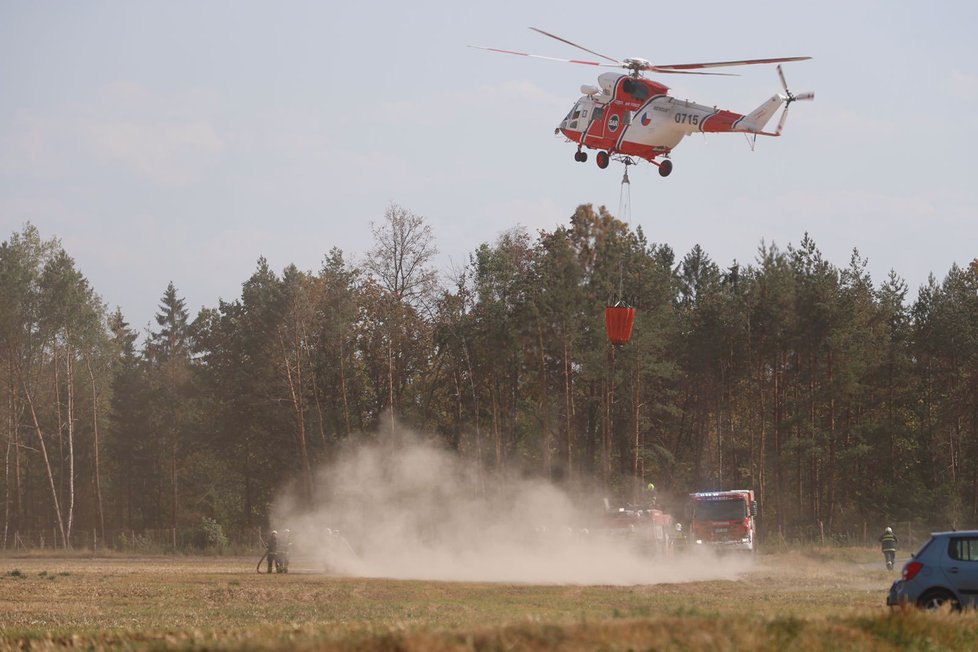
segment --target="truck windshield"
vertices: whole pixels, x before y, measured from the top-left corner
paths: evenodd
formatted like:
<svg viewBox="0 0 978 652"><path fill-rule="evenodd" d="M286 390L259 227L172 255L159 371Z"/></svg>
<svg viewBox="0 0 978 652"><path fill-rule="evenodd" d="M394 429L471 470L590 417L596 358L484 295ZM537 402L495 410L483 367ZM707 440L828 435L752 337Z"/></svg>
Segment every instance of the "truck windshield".
<svg viewBox="0 0 978 652"><path fill-rule="evenodd" d="M747 514L745 501L739 500L721 500L719 501L709 501L695 502L693 516L694 520L708 521L741 520L745 518Z"/></svg>

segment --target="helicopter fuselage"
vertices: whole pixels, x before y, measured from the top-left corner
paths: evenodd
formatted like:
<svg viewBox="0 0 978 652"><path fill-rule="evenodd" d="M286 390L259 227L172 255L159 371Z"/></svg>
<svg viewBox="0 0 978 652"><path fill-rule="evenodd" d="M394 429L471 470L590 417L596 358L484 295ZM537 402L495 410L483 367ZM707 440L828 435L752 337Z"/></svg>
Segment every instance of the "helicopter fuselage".
<svg viewBox="0 0 978 652"><path fill-rule="evenodd" d="M558 131L581 148L598 149L610 155L637 157L659 165L654 159L668 156L686 135L696 132L732 132L765 133L762 128L786 99L777 94L748 115L723 110L670 96L667 87L653 80L617 73L603 73L598 79L600 87L587 86L581 88L584 93L558 127Z"/></svg>

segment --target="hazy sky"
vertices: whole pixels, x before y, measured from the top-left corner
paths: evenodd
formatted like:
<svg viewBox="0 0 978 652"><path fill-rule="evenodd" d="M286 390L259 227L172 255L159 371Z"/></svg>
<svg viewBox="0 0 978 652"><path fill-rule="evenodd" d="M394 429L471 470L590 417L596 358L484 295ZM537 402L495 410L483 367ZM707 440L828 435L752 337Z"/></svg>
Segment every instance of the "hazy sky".
<svg viewBox="0 0 978 652"><path fill-rule="evenodd" d="M490 53L465 47L470 43L570 58L583 53L526 29L535 25L612 56L672 63L809 54L814 60L785 65L792 91L815 90L816 102L793 105L784 138L759 140L753 153L742 135L690 136L673 152L674 174L665 180L647 163L631 170L631 223L682 255L698 242L720 266L753 261L759 243L797 244L807 230L830 262L843 268L858 247L877 283L893 268L916 290L932 271L941 280L951 266L978 258L978 187L974 181L978 88L978 3L942 1L702 2L358 2L36 2L0 0L0 241L31 221L45 238L57 236L110 308L119 306L136 329L150 323L166 284L172 280L192 310L236 297L262 255L279 271L290 262L313 271L334 245L355 261L371 246L371 228L392 201L428 219L437 239L440 268L461 265L479 244L520 223L531 230L564 224L579 203L603 204L618 212L622 167L574 163L574 147L552 132L586 84L595 84L596 69ZM736 77L661 76L677 96L746 113L779 89L774 66L755 66Z"/></svg>

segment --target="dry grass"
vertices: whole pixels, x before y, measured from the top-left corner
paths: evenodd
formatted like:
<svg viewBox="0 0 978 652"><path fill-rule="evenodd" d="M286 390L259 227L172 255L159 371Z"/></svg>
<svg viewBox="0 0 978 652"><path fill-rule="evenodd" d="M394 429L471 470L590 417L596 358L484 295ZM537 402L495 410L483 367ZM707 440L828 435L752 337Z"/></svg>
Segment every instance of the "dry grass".
<svg viewBox="0 0 978 652"><path fill-rule="evenodd" d="M43 648L60 646L162 648L393 650L599 650L966 649L978 647L978 618L973 614L890 613L883 605L887 587L895 575L880 569L876 553L809 550L760 557L756 566L739 580L628 587L596 586L549 586L343 578L312 572L273 576L254 574L255 559L158 557L120 558L0 557L0 648Z"/></svg>

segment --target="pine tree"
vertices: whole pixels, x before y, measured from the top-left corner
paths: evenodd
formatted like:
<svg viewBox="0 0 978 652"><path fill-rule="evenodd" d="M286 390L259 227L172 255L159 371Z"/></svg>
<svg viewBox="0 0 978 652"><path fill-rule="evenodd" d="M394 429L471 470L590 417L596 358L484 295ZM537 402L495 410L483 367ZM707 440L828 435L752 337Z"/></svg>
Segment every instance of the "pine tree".
<svg viewBox="0 0 978 652"><path fill-rule="evenodd" d="M148 362L152 396L154 428L158 444L157 461L164 470L159 477L169 479L169 500L163 500L164 487L158 486L158 494L169 510L173 547L176 549L180 510L180 464L184 445L192 445L188 438L193 418L190 399L193 393L193 383L191 363L192 340L189 319L184 300L178 296L175 286L170 281L163 295L155 318L157 330L151 331L147 340L144 354Z"/></svg>

